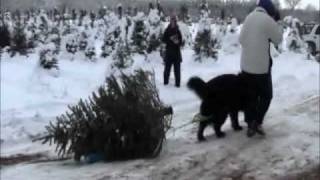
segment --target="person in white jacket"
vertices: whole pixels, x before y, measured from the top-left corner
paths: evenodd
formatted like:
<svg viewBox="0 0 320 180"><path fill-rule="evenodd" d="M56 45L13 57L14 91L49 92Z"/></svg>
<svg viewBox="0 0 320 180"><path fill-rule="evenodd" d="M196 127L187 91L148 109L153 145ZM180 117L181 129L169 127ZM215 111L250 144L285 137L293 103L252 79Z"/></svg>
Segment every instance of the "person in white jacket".
<svg viewBox="0 0 320 180"><path fill-rule="evenodd" d="M257 133L264 135L265 133L262 128L262 125L264 117L269 108L273 94L272 89L272 82L271 73L272 59L270 55L270 43L277 45L282 41L282 28L277 22L280 18L279 11L275 9L274 5L272 4L271 0L258 0L256 9L247 16L242 27L239 40L242 48L241 61L241 73L249 84L251 88L253 88L257 96L256 105L248 116L246 121L249 125L247 135L250 137Z"/></svg>

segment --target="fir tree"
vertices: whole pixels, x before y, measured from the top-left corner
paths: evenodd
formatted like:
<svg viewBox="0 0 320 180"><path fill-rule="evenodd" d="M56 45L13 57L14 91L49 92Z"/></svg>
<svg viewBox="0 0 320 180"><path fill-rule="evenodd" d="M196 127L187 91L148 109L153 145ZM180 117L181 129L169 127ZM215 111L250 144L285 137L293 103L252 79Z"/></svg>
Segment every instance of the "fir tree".
<svg viewBox="0 0 320 180"><path fill-rule="evenodd" d="M80 35L79 46L79 50L81 51L85 51L88 45L88 35L84 32L83 31Z"/></svg>
<svg viewBox="0 0 320 180"><path fill-rule="evenodd" d="M179 17L182 22L187 24L190 25L191 25L191 19L189 15L189 10L186 4L183 4L180 8Z"/></svg>
<svg viewBox="0 0 320 180"><path fill-rule="evenodd" d="M55 47L55 50L52 52L55 54L59 54L59 53L61 49L61 37L60 32L58 27L53 27L51 30L50 34L51 34L50 42L54 43Z"/></svg>
<svg viewBox="0 0 320 180"><path fill-rule="evenodd" d="M91 19L90 24L91 28L94 28L94 24L95 22L96 16L94 12L91 12L90 15L90 21Z"/></svg>
<svg viewBox="0 0 320 180"><path fill-rule="evenodd" d="M107 87L103 86L87 100L81 100L76 106L69 106L69 111L57 118L56 122L51 122L46 128L48 134L38 140L43 140L43 143L54 143L59 156L73 155L75 161L80 161L82 157L90 156L90 154L100 154L104 161L125 160L139 158L148 158L157 157L161 151L166 131L170 128L171 120L172 108L165 107L160 100L155 84L154 75L150 78L149 73L140 70L132 75L122 75L120 79L122 84L113 76L106 80Z"/></svg>
<svg viewBox="0 0 320 180"><path fill-rule="evenodd" d="M12 43L10 48L11 54L11 56L13 56L17 53L19 53L21 55L27 55L28 51L27 53L28 48L28 44L25 32L24 33L24 28L19 19L15 24L12 39Z"/></svg>
<svg viewBox="0 0 320 180"><path fill-rule="evenodd" d="M148 25L149 29L148 36L148 45L147 52L150 53L157 50L160 47L161 43L162 30L161 27L161 19L158 13L158 10L153 8L153 7L154 6L150 7L150 11L148 17Z"/></svg>
<svg viewBox="0 0 320 180"><path fill-rule="evenodd" d="M58 66L58 61L54 53L55 48L54 45L50 46L51 45L46 45L49 46L40 51L40 53L39 58L40 56L39 62L40 66L45 69L53 69L51 68L59 69Z"/></svg>
<svg viewBox="0 0 320 180"><path fill-rule="evenodd" d="M210 12L206 0L203 0L201 4L200 5L200 14L201 18L199 22L198 31L196 35L194 46L195 56L196 54L195 60L200 62L205 58L217 58L217 52L216 48L218 43L217 39L213 37L211 27L211 23L209 17Z"/></svg>
<svg viewBox="0 0 320 180"><path fill-rule="evenodd" d="M136 17L134 19L134 27L131 38L131 43L133 53L146 54L147 44L146 38L147 36L147 32L144 20L143 13L138 13Z"/></svg>
<svg viewBox="0 0 320 180"><path fill-rule="evenodd" d="M0 49L6 47L6 46L10 46L10 40L11 42L10 33L8 27L5 23L4 25L4 22L0 22L0 38L1 36L0 41Z"/></svg>
<svg viewBox="0 0 320 180"><path fill-rule="evenodd" d="M115 50L117 42L118 42L118 40L120 33L120 28L116 28L114 31L108 32L105 36L104 43L102 47L100 48L102 48L102 52L101 56L103 57L107 57L111 55L111 53Z"/></svg>
<svg viewBox="0 0 320 180"><path fill-rule="evenodd" d="M298 36L298 31L295 29L291 29L290 33L288 35L287 40L286 38L287 43L287 47L289 51L300 52L301 52L304 44L303 39L302 41L299 35Z"/></svg>
<svg viewBox="0 0 320 180"><path fill-rule="evenodd" d="M78 48L78 46L75 38L71 38L66 44L66 48L67 52L72 53L70 54L75 54L77 52Z"/></svg>
<svg viewBox="0 0 320 180"><path fill-rule="evenodd" d="M129 47L124 41L120 40L117 45L117 47L115 52L113 56L113 62L112 67L115 68L119 69L123 69L127 68L133 64L133 60L131 56L131 53Z"/></svg>
<svg viewBox="0 0 320 180"><path fill-rule="evenodd" d="M95 61L96 59L96 54L94 45L89 45L85 50L85 55L87 58L88 59L92 61Z"/></svg>

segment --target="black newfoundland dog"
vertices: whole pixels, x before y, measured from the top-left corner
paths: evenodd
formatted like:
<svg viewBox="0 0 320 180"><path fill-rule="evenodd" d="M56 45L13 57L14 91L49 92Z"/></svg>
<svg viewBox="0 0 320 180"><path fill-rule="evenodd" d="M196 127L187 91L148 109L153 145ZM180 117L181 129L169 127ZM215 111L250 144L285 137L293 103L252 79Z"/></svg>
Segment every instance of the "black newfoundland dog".
<svg viewBox="0 0 320 180"><path fill-rule="evenodd" d="M220 130L222 126L226 120L227 116L230 115L232 127L235 131L239 131L243 128L239 125L238 116L238 112L243 111L245 115L245 121L249 124L252 108L255 108L255 97L254 91L250 90L249 85L245 80L242 74L237 75L231 74L226 74L214 78L207 82L205 82L198 77L193 77L188 81L187 86L197 94L202 101L200 108L200 115L206 117L199 121L199 127L197 137L199 141L203 141L206 139L203 135L204 130L209 124L213 126L216 136L220 138L225 136L225 133Z"/></svg>

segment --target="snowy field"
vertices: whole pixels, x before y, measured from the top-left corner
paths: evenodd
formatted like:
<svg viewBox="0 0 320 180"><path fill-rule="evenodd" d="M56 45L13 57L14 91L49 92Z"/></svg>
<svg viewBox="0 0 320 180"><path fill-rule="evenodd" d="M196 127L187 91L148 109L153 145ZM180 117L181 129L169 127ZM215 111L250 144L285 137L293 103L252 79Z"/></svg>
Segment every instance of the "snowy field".
<svg viewBox="0 0 320 180"><path fill-rule="evenodd" d="M174 107L173 128L167 133L167 140L160 157L150 160L137 160L125 162L103 163L98 163L90 165L78 164L71 160L57 162L30 164L20 164L1 168L1 180L41 180L46 179L50 180L71 179L83 180L94 179L135 179L139 180L148 179L201 179L205 180L222 179L286 179L287 176L306 171L319 165L319 63L305 59L306 55L285 51L274 58L273 72L274 96L270 109L265 119L266 137L247 138L245 131L239 132L232 131L228 121L223 127L228 135L223 139L217 139L213 134L213 129L207 128L205 134L209 137L207 142L198 143L196 139L197 124L184 125L190 122L193 116L198 112L200 101L194 94L187 89L186 83L189 78L196 75L206 80L225 73L238 73L240 68L240 48L235 48L230 53L231 46L226 45L219 53L218 61L210 60L200 63L193 61L193 52L190 47L182 50L183 59L182 68L182 88L174 88L174 78L172 72L169 86L163 86L163 67L162 60L158 52L148 55L148 63L143 56L135 56L133 65L128 71L140 68L154 70L161 99L167 104ZM31 142L31 138L45 131L44 127L58 115L64 113L68 105L77 103L80 98L86 98L104 82L105 77L114 72L110 69L110 59L98 59L96 63L75 59L71 61L63 56L59 57L59 73L45 71L38 66L38 53L33 53L27 58L23 56L18 56L13 59L4 54L1 60L1 156L8 156L18 154L44 153L54 157L54 148ZM229 42L238 38L230 37L222 42ZM241 115L241 125L245 125Z"/></svg>

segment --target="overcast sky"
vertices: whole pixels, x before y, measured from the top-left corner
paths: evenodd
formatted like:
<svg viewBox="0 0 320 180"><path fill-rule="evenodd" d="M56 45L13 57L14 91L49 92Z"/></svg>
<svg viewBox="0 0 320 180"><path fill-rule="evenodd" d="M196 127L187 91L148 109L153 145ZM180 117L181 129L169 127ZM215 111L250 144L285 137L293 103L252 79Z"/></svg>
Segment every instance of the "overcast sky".
<svg viewBox="0 0 320 180"><path fill-rule="evenodd" d="M136 1L134 0L0 0L4 4L9 3L13 5L13 6L17 6L21 5L26 4L30 5L36 3L34 2L44 1L48 3L49 4L54 4L54 2L58 1L62 2L61 1L76 3L78 2L86 5L85 6L85 7L95 4L91 2L101 2L120 1ZM302 0L298 8L305 8L308 4L312 4L314 6L318 9L319 9L319 0ZM280 0L281 6L282 7L286 7L285 0ZM156 0L144 0L147 2L153 2ZM169 1L167 0L162 0L163 1ZM210 1L215 1L213 0L207 0ZM186 1L184 0L179 0L182 1ZM160 0L160 2L162 1Z"/></svg>
<svg viewBox="0 0 320 180"><path fill-rule="evenodd" d="M319 8L319 0L302 0L300 4L299 8L303 8L309 4L310 4L314 5L318 10ZM286 1L284 0L280 0L282 7L286 7L284 2Z"/></svg>

